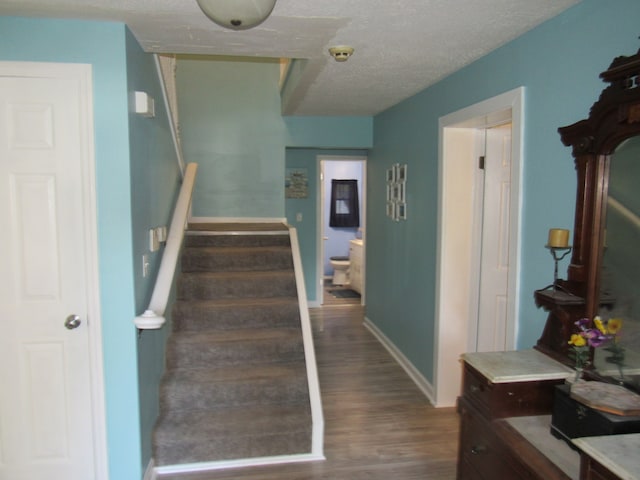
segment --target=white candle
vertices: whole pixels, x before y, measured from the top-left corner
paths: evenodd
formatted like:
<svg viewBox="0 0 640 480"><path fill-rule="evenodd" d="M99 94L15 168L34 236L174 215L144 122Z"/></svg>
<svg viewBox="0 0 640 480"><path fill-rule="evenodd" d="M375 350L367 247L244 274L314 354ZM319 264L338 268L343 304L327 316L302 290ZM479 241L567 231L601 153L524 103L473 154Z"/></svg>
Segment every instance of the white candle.
<svg viewBox="0 0 640 480"><path fill-rule="evenodd" d="M549 230L548 241L548 246L558 248L568 248L569 230L553 228Z"/></svg>

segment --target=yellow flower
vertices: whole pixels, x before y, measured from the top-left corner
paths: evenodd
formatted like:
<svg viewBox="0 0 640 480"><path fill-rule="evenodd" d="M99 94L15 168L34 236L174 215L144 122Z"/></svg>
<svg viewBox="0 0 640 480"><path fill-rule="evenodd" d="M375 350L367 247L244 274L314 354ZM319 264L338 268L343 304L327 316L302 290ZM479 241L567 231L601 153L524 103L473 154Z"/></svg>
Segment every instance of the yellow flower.
<svg viewBox="0 0 640 480"><path fill-rule="evenodd" d="M623 322L621 318L611 318L607 323L607 333L612 334L610 335L615 335L619 332L622 327Z"/></svg>
<svg viewBox="0 0 640 480"><path fill-rule="evenodd" d="M600 316L596 316L594 319L594 324L597 329L603 334L607 334L607 329L604 325L602 321Z"/></svg>
<svg viewBox="0 0 640 480"><path fill-rule="evenodd" d="M575 346L579 347L587 345L586 344L586 339L582 336L578 334L572 334L570 339L568 343Z"/></svg>

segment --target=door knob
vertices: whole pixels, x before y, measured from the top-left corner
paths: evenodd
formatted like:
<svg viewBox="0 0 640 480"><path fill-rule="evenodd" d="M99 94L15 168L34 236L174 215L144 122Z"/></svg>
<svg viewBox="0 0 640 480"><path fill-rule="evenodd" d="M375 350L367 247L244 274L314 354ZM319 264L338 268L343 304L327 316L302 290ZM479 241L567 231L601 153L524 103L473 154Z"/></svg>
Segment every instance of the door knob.
<svg viewBox="0 0 640 480"><path fill-rule="evenodd" d="M81 319L80 316L74 314L70 314L66 319L64 323L65 327L70 330L72 330L79 327L81 323Z"/></svg>

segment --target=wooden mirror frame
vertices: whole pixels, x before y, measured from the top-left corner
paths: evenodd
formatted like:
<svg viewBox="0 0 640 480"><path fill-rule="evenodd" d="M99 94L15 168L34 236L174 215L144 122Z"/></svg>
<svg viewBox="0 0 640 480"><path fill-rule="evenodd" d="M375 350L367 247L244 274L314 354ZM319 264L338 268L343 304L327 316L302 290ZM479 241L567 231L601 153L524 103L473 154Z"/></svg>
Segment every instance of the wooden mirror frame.
<svg viewBox="0 0 640 480"><path fill-rule="evenodd" d="M588 118L558 129L564 145L571 146L577 173L577 186L572 255L567 274L567 280L559 280L553 289L537 290L534 294L536 305L545 309L549 313L542 335L536 344L537 349L562 362L568 363L569 337L578 330L574 323L581 318L593 319L609 299L600 296L600 276L604 239L604 231L611 155L624 140L640 134L640 49L635 55L617 57L600 77L609 84L591 108Z"/></svg>

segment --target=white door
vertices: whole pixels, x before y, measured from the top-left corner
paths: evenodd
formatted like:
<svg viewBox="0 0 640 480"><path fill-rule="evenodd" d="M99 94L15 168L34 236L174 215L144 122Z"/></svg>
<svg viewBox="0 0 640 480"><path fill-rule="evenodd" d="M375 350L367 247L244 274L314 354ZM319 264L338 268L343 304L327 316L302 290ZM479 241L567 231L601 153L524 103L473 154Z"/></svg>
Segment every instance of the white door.
<svg viewBox="0 0 640 480"><path fill-rule="evenodd" d="M509 262L511 163L511 123L497 127L486 129L485 137L484 184L484 199L482 208L481 258L479 291L477 341L476 349L481 352L505 350L507 346L507 302Z"/></svg>
<svg viewBox="0 0 640 480"><path fill-rule="evenodd" d="M93 158L90 67L82 65L0 63L0 251L0 458L0 480L85 480L101 478L99 435L95 431L103 415L95 385L102 384L97 360L99 321L94 312L96 308L94 258L87 251L96 238L89 221L94 218L93 183Z"/></svg>

